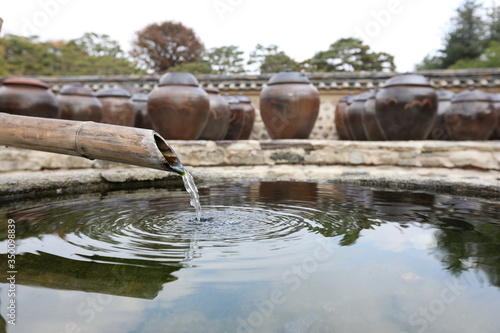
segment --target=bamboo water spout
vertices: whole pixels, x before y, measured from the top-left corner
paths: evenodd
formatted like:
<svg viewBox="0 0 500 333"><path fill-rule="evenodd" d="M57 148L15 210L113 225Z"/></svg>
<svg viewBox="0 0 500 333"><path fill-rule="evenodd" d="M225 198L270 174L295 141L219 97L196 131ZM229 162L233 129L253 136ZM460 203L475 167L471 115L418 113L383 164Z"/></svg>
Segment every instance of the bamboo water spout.
<svg viewBox="0 0 500 333"><path fill-rule="evenodd" d="M98 123L22 116L0 113L0 145L85 157L91 159L99 159L163 170L183 175L185 171L175 152L159 134L152 130Z"/></svg>

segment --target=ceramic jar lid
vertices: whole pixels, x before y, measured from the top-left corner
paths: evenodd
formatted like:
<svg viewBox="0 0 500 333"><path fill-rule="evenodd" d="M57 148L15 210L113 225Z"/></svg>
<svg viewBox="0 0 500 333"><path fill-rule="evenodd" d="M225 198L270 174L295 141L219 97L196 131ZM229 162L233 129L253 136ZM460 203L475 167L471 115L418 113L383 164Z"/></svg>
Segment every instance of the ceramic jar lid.
<svg viewBox="0 0 500 333"><path fill-rule="evenodd" d="M354 96L353 101L353 102L360 101L365 101L369 99L372 94L371 92L365 92Z"/></svg>
<svg viewBox="0 0 500 333"><path fill-rule="evenodd" d="M344 96L338 101L341 102L347 103L347 101L349 98L349 96Z"/></svg>
<svg viewBox="0 0 500 333"><path fill-rule="evenodd" d="M348 94L350 95L346 95L342 97L339 101L340 102L344 102L348 104L352 103L352 102L355 97L356 96L352 93Z"/></svg>
<svg viewBox="0 0 500 333"><path fill-rule="evenodd" d="M500 93L494 93L490 95L491 101L496 103L500 102Z"/></svg>
<svg viewBox="0 0 500 333"><path fill-rule="evenodd" d="M394 76L386 81L384 87L397 86L420 86L431 87L431 86L427 78L424 76L416 74L404 74L402 75Z"/></svg>
<svg viewBox="0 0 500 333"><path fill-rule="evenodd" d="M206 87L208 88L202 88L208 93L215 94L219 94L220 92L220 90L216 88L210 88Z"/></svg>
<svg viewBox="0 0 500 333"><path fill-rule="evenodd" d="M94 96L94 92L88 87L84 86L80 84L70 86L66 86L61 89L59 93L61 95L69 95L88 96Z"/></svg>
<svg viewBox="0 0 500 333"><path fill-rule="evenodd" d="M183 72L171 72L163 75L161 77L159 81L159 86L175 85L192 86L198 87L199 83L197 79L192 74Z"/></svg>
<svg viewBox="0 0 500 333"><path fill-rule="evenodd" d="M39 80L27 78L7 78L2 81L2 85L21 85L37 87L47 89L50 87L44 82Z"/></svg>
<svg viewBox="0 0 500 333"><path fill-rule="evenodd" d="M130 98L130 94L127 90L120 88L105 88L107 89L102 89L97 92L96 95L98 97L123 97Z"/></svg>
<svg viewBox="0 0 500 333"><path fill-rule="evenodd" d="M268 82L268 85L283 84L292 83L305 84L309 84L310 82L305 74L299 72L288 71L284 72L278 73L272 76Z"/></svg>
<svg viewBox="0 0 500 333"><path fill-rule="evenodd" d="M369 94L368 99L376 99L376 96L378 92L378 89L373 89L368 92Z"/></svg>
<svg viewBox="0 0 500 333"><path fill-rule="evenodd" d="M230 96L226 94L224 97L229 104L239 104L239 102L237 98L233 96Z"/></svg>
<svg viewBox="0 0 500 333"><path fill-rule="evenodd" d="M469 90L467 90L455 95L452 99L453 104L454 103L463 102L491 102L491 95L480 90L477 90L473 87L469 87Z"/></svg>
<svg viewBox="0 0 500 333"><path fill-rule="evenodd" d="M148 94L143 92L138 92L132 96L132 101L143 102L147 102L148 98Z"/></svg>
<svg viewBox="0 0 500 333"><path fill-rule="evenodd" d="M251 103L250 99L248 97L241 94L240 94L236 96L235 96L240 103L244 103L249 104Z"/></svg>
<svg viewBox="0 0 500 333"><path fill-rule="evenodd" d="M454 92L448 90L444 90L442 87L441 89L436 92L439 101L448 101L452 99L455 94Z"/></svg>

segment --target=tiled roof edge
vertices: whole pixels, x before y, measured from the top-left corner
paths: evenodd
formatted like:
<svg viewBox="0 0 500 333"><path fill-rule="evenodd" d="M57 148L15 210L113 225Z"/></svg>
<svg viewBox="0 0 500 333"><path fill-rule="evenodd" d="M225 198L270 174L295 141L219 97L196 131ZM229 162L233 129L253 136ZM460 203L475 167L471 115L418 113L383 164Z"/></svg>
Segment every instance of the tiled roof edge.
<svg viewBox="0 0 500 333"><path fill-rule="evenodd" d="M161 75L110 75L108 76L30 76L34 78L39 79L49 84L52 90L57 91L63 85L78 82L89 85L95 90L110 86L127 86L137 90L145 90L149 91L155 87ZM435 88L456 88L469 86L484 87L500 87L500 68L486 69L446 70L428 70L411 72L426 76ZM391 72L336 72L332 73L305 73L313 85L322 90L338 89L363 90L381 87L387 79L403 73ZM273 74L239 74L227 75L205 74L195 75L202 87L215 87L222 91L227 90L261 90L267 83Z"/></svg>

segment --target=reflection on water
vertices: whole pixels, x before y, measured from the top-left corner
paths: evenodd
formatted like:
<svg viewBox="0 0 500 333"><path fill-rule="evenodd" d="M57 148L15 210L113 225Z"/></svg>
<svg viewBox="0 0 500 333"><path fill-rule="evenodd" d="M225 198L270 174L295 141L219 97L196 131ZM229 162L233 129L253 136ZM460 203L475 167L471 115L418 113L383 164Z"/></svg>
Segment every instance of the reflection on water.
<svg viewBox="0 0 500 333"><path fill-rule="evenodd" d="M354 186L293 182L249 182L238 184L226 184L199 189L204 211L200 222L189 206L188 194L181 191L161 191L121 193L0 212L2 249L6 249L7 219L14 219L16 223L19 315L16 327L8 327L13 332L63 332L69 328L73 331L136 332L499 332L500 282L500 202L438 194L379 190ZM6 284L1 284L1 302L7 302ZM2 271L0 277L5 282L7 273ZM5 250L0 259L7 262Z"/></svg>

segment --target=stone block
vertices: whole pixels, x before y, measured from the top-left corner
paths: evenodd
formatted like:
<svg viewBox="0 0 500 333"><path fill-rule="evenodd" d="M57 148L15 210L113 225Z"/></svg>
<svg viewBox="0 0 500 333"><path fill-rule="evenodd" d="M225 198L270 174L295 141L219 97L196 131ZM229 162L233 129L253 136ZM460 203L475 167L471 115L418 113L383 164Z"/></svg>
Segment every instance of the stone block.
<svg viewBox="0 0 500 333"><path fill-rule="evenodd" d="M499 162L491 152L485 152L473 150L463 150L465 151L450 152L449 159L455 168L474 167L482 169L488 169L499 170L500 168Z"/></svg>

